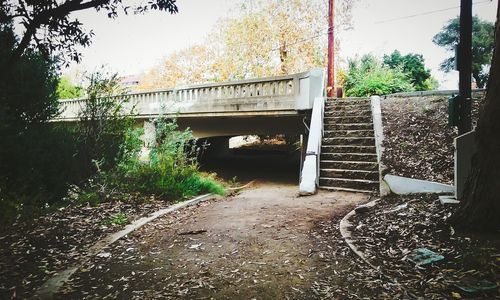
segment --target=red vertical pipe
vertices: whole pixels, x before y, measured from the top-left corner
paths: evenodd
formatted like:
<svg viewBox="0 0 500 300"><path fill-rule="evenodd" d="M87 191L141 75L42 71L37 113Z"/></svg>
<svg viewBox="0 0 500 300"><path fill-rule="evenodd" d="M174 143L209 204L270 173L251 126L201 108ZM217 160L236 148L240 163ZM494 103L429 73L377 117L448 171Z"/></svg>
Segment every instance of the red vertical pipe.
<svg viewBox="0 0 500 300"><path fill-rule="evenodd" d="M335 92L334 89L335 84L334 81L335 77L334 70L335 65L334 64L334 0L329 0L328 26L328 65L327 70L328 74L327 83L327 97L334 97Z"/></svg>

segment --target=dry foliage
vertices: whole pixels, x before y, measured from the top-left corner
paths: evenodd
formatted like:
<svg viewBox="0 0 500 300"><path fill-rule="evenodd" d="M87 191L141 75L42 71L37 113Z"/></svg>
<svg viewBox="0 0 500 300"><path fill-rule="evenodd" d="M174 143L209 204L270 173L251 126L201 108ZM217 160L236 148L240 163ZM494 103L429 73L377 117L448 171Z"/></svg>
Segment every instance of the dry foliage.
<svg viewBox="0 0 500 300"><path fill-rule="evenodd" d="M306 71L312 68L326 66L327 11L326 2L321 0L305 1L271 0L273 1L256 1L241 4L231 17L221 19L204 42L176 52L168 56L158 65L143 75L139 89L144 90L155 88L169 88L181 85L209 82L214 82L281 75ZM351 25L351 10L356 0L340 1L336 7L337 16L336 23L337 34Z"/></svg>

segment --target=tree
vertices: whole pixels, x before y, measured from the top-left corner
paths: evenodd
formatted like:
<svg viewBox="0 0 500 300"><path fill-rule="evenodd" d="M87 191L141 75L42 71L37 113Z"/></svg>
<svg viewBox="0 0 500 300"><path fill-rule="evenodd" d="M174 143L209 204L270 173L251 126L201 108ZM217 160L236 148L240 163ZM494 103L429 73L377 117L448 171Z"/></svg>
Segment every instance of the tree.
<svg viewBox="0 0 500 300"><path fill-rule="evenodd" d="M60 199L67 191L68 185L71 181L73 147L74 143L67 131L50 121L58 114L59 108L56 90L58 78L54 62L45 60L36 50L28 49L22 54L17 63L9 68L6 67L17 42L11 25L0 25L0 138L0 223L16 215L21 209L26 211L39 208Z"/></svg>
<svg viewBox="0 0 500 300"><path fill-rule="evenodd" d="M79 86L72 84L72 82L66 76L62 76L59 81L57 86L57 90L58 98L61 99L71 99L78 98L83 96L83 88Z"/></svg>
<svg viewBox="0 0 500 300"><path fill-rule="evenodd" d="M0 24L21 24L24 28L14 49L11 54L9 65L14 64L28 48L36 48L47 59L56 52L67 64L71 59L79 63L81 54L76 50L79 45L85 47L90 45L93 32L84 30L83 25L79 20L70 16L74 12L91 9L107 11L109 18L116 18L120 10L127 14L130 10L134 13L143 13L149 10L167 11L172 14L177 12L176 0L152 0L132 6L127 6L120 0L66 0L62 1L54 0L37 1L21 0L0 0Z"/></svg>
<svg viewBox="0 0 500 300"><path fill-rule="evenodd" d="M457 225L466 228L497 232L500 230L500 202L499 198L500 192L500 186L499 182L500 174L500 139L497 138L500 131L500 97L500 5L497 10L497 19L495 29L494 50L491 63L491 74L488 82L485 103L476 128L476 141L477 151L472 160L472 166L468 181L459 208L453 217L453 222Z"/></svg>
<svg viewBox="0 0 500 300"><path fill-rule="evenodd" d="M404 72L401 66L390 68L382 63L380 59L368 53L359 59L355 59L349 60L347 72L342 72L338 75L342 75L341 80L344 86L346 96L364 97L374 95L383 95L398 92L409 91L413 91L414 88L407 73Z"/></svg>
<svg viewBox="0 0 500 300"><path fill-rule="evenodd" d="M488 80L489 69L493 51L494 41L494 24L490 22L483 20L476 16L473 17L472 42L472 76L479 88L483 88ZM454 51L459 42L459 27L460 21L458 17L448 21L441 31L433 37L433 42L449 51L455 52ZM443 71L448 72L454 69L455 61L455 57L450 57L443 61L440 66Z"/></svg>
<svg viewBox="0 0 500 300"><path fill-rule="evenodd" d="M201 45L195 45L183 50L175 52L164 59L159 66L152 69L141 77L139 85L139 89L144 90L152 89L162 87L170 87L207 82L216 80L215 75L212 71L217 68L214 65L213 52L207 46Z"/></svg>
<svg viewBox="0 0 500 300"><path fill-rule="evenodd" d="M17 43L13 28L9 25L5 26L0 26L0 71L0 104L0 114L2 122L1 129L12 130L29 130L30 126L47 122L52 118L56 116L58 112L58 104L55 90L57 85L56 69L52 61L44 61L36 51L29 50L25 53L14 67L7 70L6 66L9 58Z"/></svg>
<svg viewBox="0 0 500 300"><path fill-rule="evenodd" d="M429 90L433 88L431 78L431 73L429 69L425 68L424 59L421 54L412 54L402 55L397 49L389 55L384 55L383 59L383 63L393 69L400 67L403 71L409 75L410 82L412 83L417 91L425 90Z"/></svg>
<svg viewBox="0 0 500 300"><path fill-rule="evenodd" d="M162 63L145 74L140 89L150 88L171 87L176 77L178 83L192 83L201 81L220 81L235 80L256 77L274 76L304 71L316 67L323 67L326 63L327 11L326 2L322 0L303 1L297 0L270 0L266 1L250 1L244 2L238 8L235 16L222 19L213 32L209 36L205 43L182 50L167 57ZM336 7L337 17L337 33L350 25L350 13L355 0L347 0L339 3ZM183 63L176 62L180 57Z"/></svg>

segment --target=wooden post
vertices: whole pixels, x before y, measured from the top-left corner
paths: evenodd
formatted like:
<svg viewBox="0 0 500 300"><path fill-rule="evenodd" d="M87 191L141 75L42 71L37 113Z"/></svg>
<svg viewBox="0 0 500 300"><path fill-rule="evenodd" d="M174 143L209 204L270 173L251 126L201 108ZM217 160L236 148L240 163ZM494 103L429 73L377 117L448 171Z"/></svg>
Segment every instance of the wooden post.
<svg viewBox="0 0 500 300"><path fill-rule="evenodd" d="M472 130L471 115L471 89L472 55L472 0L461 0L460 15L460 27L459 31L460 35L459 41L459 61L458 59L459 67L459 93L460 97L459 108L459 119L458 126L459 136Z"/></svg>

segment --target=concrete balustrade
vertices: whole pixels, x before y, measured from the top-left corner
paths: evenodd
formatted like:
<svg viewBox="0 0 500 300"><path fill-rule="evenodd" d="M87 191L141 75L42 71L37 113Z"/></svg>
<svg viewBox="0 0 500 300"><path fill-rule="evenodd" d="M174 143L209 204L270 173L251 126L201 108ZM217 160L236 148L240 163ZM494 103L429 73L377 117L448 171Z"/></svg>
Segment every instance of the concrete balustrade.
<svg viewBox="0 0 500 300"><path fill-rule="evenodd" d="M260 112L270 112L278 114L311 109L315 98L323 96L325 76L323 69L314 69L308 72L283 76L210 84L196 85L162 90L158 90L135 93L130 93L121 97L127 97L124 112L134 108L134 117L139 118L148 118L160 115L198 116L246 114ZM80 111L85 104L86 99L61 100L61 114L58 120L65 121L77 120Z"/></svg>

